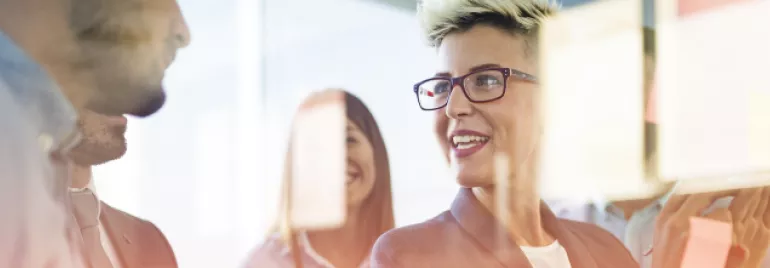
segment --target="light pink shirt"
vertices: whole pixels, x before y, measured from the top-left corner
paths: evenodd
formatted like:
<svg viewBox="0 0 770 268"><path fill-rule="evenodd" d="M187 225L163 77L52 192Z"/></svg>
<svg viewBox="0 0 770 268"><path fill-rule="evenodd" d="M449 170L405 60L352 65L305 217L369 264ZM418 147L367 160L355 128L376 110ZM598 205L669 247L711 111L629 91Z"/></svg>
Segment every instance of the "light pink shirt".
<svg viewBox="0 0 770 268"><path fill-rule="evenodd" d="M252 253L245 267L264 267L287 268L294 268L295 266L289 247L282 240L280 235L276 234L267 239L263 244ZM328 260L316 252L311 245L306 233L304 232L298 234L298 244L300 249L303 266L305 268L336 268ZM359 266L359 268L370 268L368 255Z"/></svg>
<svg viewBox="0 0 770 268"><path fill-rule="evenodd" d="M121 268L121 264L116 250L112 242L103 225L99 219L99 228L100 240L102 247L104 250L111 263L113 268ZM70 188L70 192L79 192L83 191L87 189L93 192L95 196L98 203L97 206L98 210L97 217L100 218L101 212L101 202L96 191L95 186L92 178L86 188L80 188L82 189L74 188Z"/></svg>

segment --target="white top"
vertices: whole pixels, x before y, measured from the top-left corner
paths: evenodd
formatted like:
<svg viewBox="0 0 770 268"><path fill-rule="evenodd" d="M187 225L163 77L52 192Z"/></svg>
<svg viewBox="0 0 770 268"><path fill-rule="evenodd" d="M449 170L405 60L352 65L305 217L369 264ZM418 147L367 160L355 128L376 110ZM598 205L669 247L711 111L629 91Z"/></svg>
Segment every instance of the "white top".
<svg viewBox="0 0 770 268"><path fill-rule="evenodd" d="M121 268L120 261L114 246L106 230L99 219L99 230L101 246L105 252L111 263L113 268ZM86 188L80 188L82 189L74 188L70 188L70 192L79 192L83 191L87 189L93 192L96 198L97 202L97 217L100 218L101 212L101 202L96 191L95 186L92 178Z"/></svg>
<svg viewBox="0 0 770 268"><path fill-rule="evenodd" d="M520 248L528 259L533 268L572 268L566 251L562 245L556 241L553 243L544 247L531 247L521 246Z"/></svg>

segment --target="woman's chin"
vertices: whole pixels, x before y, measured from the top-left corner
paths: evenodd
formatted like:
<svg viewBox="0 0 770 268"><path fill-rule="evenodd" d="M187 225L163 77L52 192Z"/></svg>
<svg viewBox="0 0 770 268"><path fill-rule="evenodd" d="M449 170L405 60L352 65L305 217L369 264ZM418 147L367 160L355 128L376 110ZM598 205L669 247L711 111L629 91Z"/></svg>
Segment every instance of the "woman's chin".
<svg viewBox="0 0 770 268"><path fill-rule="evenodd" d="M493 184L493 180L489 179L489 177L485 176L481 176L465 175L459 174L456 178L457 182L460 186L465 188L484 187L490 186Z"/></svg>
<svg viewBox="0 0 770 268"><path fill-rule="evenodd" d="M455 177L457 182L460 186L468 188L477 187L484 187L492 185L494 182L494 172L492 165L488 164L489 161L479 161L485 159L481 158L478 158L473 161L468 161L469 159L463 159L466 161L455 161L450 165L451 174Z"/></svg>
<svg viewBox="0 0 770 268"><path fill-rule="evenodd" d="M466 188L479 187L484 187L492 185L494 183L493 172L488 166L484 165L471 165L460 163L452 165L451 170L452 174L456 179L457 183L461 186Z"/></svg>

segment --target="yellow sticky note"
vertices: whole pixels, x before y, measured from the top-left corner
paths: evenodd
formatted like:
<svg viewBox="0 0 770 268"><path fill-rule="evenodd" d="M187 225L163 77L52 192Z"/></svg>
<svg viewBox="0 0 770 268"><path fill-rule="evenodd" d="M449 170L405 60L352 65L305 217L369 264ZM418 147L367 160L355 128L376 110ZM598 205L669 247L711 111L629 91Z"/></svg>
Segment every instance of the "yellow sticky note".
<svg viewBox="0 0 770 268"><path fill-rule="evenodd" d="M317 98L301 107L295 119L293 133L291 152L291 186L290 193L291 227L298 229L321 229L338 227L344 223L346 214L345 176L346 158L346 118L344 96L341 92L324 92L310 97Z"/></svg>
<svg viewBox="0 0 770 268"><path fill-rule="evenodd" d="M662 177L667 180L698 180L719 176L724 177L759 172L768 167L768 126L760 120L767 119L767 98L756 92L767 91L770 85L765 69L770 69L770 32L764 25L770 25L770 1L731 1L712 8L688 8L698 12L679 17L675 1L660 0L660 18L657 30L657 87L658 144L659 170ZM720 33L719 38L714 38L714 29L731 29Z"/></svg>
<svg viewBox="0 0 770 268"><path fill-rule="evenodd" d="M545 21L541 29L541 84L543 107L544 130L538 171L541 194L543 198L551 200L566 199L583 199L598 196L641 196L651 191L644 178L643 161L643 65L641 1L635 0L601 1L567 10Z"/></svg>
<svg viewBox="0 0 770 268"><path fill-rule="evenodd" d="M753 166L758 170L766 171L770 172L770 87L763 90L755 90L750 92L749 101L749 108L750 114L749 123L750 159Z"/></svg>

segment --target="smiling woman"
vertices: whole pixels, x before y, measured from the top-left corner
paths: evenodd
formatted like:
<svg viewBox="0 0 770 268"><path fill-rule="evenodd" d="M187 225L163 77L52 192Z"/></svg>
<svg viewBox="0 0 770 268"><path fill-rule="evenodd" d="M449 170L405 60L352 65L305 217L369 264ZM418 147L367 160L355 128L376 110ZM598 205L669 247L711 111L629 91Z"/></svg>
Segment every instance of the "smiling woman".
<svg viewBox="0 0 770 268"><path fill-rule="evenodd" d="M287 216L291 214L292 205L285 203L300 197L288 198L294 180L291 173L294 157L287 153L284 180L283 205L279 213L282 217L270 233L271 235L250 257L247 267L368 267L369 252L378 237L394 227L390 172L388 154L378 126L372 114L362 101L352 94L339 90L328 90L310 96L300 107L318 104L339 93L343 93L346 110L345 135L346 158L345 181L346 218L341 227L321 230L294 230L289 226Z"/></svg>
<svg viewBox="0 0 770 268"><path fill-rule="evenodd" d="M538 195L535 170L542 127L539 104L538 65L539 54L549 51L538 51L539 25L556 10L547 0L423 0L418 10L430 44L437 49L439 70L434 76L416 83L413 89L420 109L435 113L435 134L447 153L458 184L462 186L449 210L426 222L391 230L378 239L372 254L372 267L501 267L560 267L638 267L623 245L610 234L595 226L557 219Z"/></svg>

